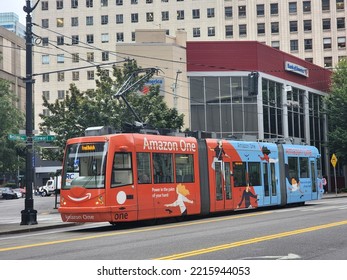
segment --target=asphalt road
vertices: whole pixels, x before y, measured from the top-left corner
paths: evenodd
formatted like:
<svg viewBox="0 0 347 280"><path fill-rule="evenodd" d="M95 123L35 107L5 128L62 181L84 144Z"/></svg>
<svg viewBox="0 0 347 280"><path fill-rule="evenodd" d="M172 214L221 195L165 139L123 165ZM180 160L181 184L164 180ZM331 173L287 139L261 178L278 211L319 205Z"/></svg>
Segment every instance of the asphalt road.
<svg viewBox="0 0 347 280"><path fill-rule="evenodd" d="M0 260L156 260L162 259L171 260L265 260L284 259L307 260L347 260L347 197L311 202L304 206L260 211L239 211L230 215L217 216L180 222L162 221L160 225L151 226L135 223L119 227L114 227L105 223L101 224L87 224L70 228L65 228L28 233L14 234L7 236L0 236ZM49 203L55 200L51 198L37 198L37 208L41 209L38 202ZM16 209L15 204L25 201L7 201L9 209Z"/></svg>

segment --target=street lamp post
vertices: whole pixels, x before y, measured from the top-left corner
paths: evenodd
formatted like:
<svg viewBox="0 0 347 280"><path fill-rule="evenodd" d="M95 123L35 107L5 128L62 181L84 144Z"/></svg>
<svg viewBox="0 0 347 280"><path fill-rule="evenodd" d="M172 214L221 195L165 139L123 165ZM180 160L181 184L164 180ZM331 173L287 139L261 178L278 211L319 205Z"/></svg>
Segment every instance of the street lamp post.
<svg viewBox="0 0 347 280"><path fill-rule="evenodd" d="M33 166L32 160L33 152L32 154L33 142L33 131L32 108L33 104L32 99L32 88L34 82L32 78L32 18L30 14L36 7L40 0L38 0L32 8L31 5L30 0L26 0L26 6L23 7L23 10L27 13L26 18L26 75L25 79L26 85L26 134L27 138L26 147L26 171L25 182L26 188L25 205L25 209L21 211L21 221L20 225L30 225L37 224L37 212L34 208L33 193L33 174L32 170Z"/></svg>

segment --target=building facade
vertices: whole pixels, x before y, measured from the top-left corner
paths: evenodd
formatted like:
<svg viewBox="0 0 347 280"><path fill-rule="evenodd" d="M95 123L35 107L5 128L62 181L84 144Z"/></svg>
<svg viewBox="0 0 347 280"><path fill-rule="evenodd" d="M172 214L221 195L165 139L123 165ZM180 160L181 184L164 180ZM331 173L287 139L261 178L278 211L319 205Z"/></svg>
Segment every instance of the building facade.
<svg viewBox="0 0 347 280"><path fill-rule="evenodd" d="M232 41L255 40L323 67L332 68L342 58L346 58L346 0L289 1L261 0L240 0L236 1L226 0L128 0L42 0L33 12L34 32L37 37L34 57L35 85L35 129L40 122L38 114L47 112L41 107L43 94L51 100L63 99L71 82L76 83L82 91L95 86L93 66L118 61L116 43L136 43L136 29L163 29L167 35L175 36L177 30L186 31L188 41L212 41L221 40ZM169 69L173 74L177 69ZM176 79L174 75L169 79Z"/></svg>
<svg viewBox="0 0 347 280"><path fill-rule="evenodd" d="M11 13L0 13L0 26L14 33L18 36L22 38L25 38L25 26L19 22L19 18L17 14L15 13L9 12Z"/></svg>
<svg viewBox="0 0 347 280"><path fill-rule="evenodd" d="M10 89L15 95L17 99L14 105L18 108L24 112L25 111L26 97L26 93L25 84L22 77L25 77L25 65L26 60L25 55L25 40L21 38L14 33L0 26L0 53L1 57L0 62L0 78L1 78L10 82Z"/></svg>
<svg viewBox="0 0 347 280"><path fill-rule="evenodd" d="M327 119L324 113L324 106L323 97L328 95L331 71L318 66L289 54L280 51L261 43L254 41L225 42L227 41L210 42L204 42L187 42L187 72L190 89L189 98L190 102L191 120L190 128L194 130L213 131L221 138L251 139L259 141L287 141L315 146L320 150L322 162L322 174L329 174L329 154L326 148L327 138ZM249 74L255 78L250 79Z"/></svg>

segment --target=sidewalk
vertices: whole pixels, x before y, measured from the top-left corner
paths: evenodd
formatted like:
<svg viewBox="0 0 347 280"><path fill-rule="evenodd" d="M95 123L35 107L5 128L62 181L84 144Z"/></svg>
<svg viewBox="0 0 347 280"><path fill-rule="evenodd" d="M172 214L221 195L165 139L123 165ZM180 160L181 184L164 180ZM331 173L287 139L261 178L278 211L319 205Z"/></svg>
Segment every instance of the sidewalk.
<svg viewBox="0 0 347 280"><path fill-rule="evenodd" d="M37 225L20 225L20 222L16 223L10 223L0 224L0 235L27 232L33 232L43 230L58 228L65 227L69 227L78 225L82 225L79 223L66 223L62 221L59 214L57 209L51 209L46 212L37 216ZM330 199L343 197L347 197L347 193L340 193L336 195L335 193L323 194L323 199Z"/></svg>

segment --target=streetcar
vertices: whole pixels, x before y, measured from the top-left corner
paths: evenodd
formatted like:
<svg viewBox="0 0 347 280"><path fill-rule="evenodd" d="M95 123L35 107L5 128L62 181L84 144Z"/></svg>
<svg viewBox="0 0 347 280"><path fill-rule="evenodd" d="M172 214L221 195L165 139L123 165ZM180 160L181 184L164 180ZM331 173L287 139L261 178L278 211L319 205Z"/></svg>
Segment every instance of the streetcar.
<svg viewBox="0 0 347 280"><path fill-rule="evenodd" d="M120 133L100 136L85 136L68 140L64 154L59 212L64 222L107 222L114 224L126 222L175 217L180 221L179 217L190 215L208 215L213 213L274 206L284 206L292 204L303 204L307 201L321 199L323 192L321 180L318 176L320 154L316 147L286 143L240 141L229 139L200 139L193 137L160 135L133 133Z"/></svg>

